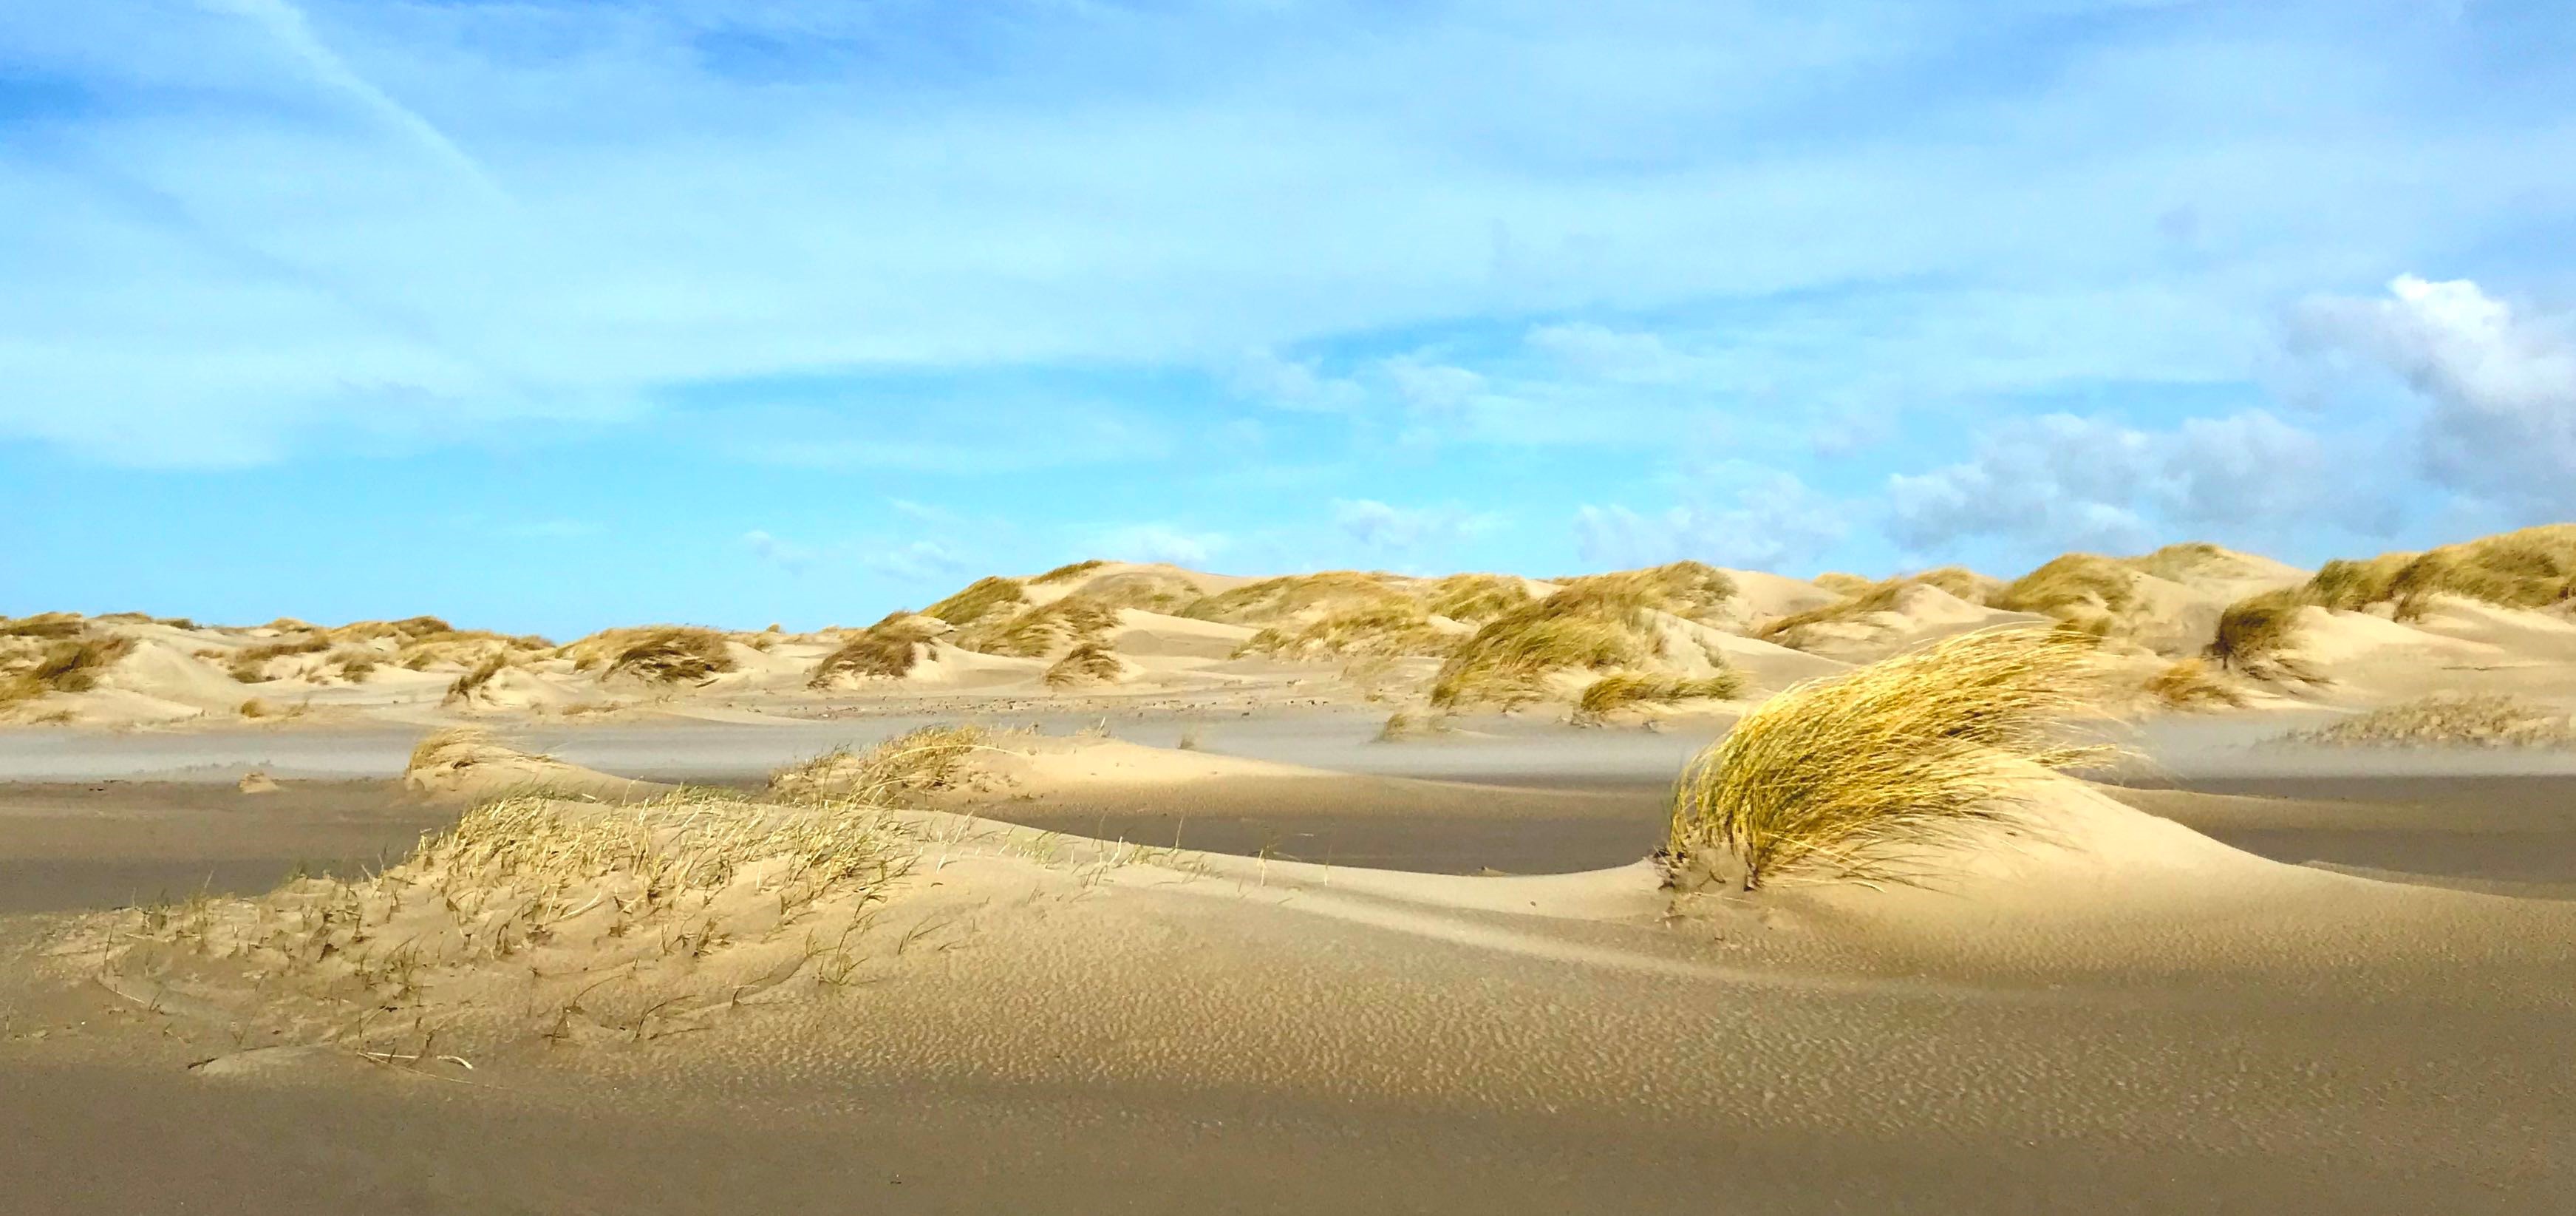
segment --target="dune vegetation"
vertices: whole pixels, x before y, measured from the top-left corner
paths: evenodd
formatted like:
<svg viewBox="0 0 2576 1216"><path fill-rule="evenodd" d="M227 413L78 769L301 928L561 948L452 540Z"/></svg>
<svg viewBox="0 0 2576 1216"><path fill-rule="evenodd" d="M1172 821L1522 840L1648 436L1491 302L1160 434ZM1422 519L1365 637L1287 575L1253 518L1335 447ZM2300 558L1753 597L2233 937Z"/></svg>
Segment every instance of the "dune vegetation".
<svg viewBox="0 0 2576 1216"><path fill-rule="evenodd" d="M2312 603L2304 588L2286 588L2258 593L2233 602L2222 611L2206 656L2228 670L2263 679L2313 679L2312 674L2288 655L2298 641L2300 612Z"/></svg>
<svg viewBox="0 0 2576 1216"><path fill-rule="evenodd" d="M2576 722L2567 714L2508 695L2440 694L2371 710L2318 728L2289 733L2284 741L2320 745L2449 746L2576 748Z"/></svg>
<svg viewBox="0 0 2576 1216"><path fill-rule="evenodd" d="M940 630L937 622L900 609L867 628L849 636L817 662L808 675L808 687L825 690L849 679L900 678L910 673Z"/></svg>
<svg viewBox="0 0 2576 1216"><path fill-rule="evenodd" d="M2195 711L2242 707L2249 702L2245 694L2227 683L2206 659L2195 656L2173 661L2148 678L2142 685L2143 691L2168 708L2185 711Z"/></svg>
<svg viewBox="0 0 2576 1216"><path fill-rule="evenodd" d="M1668 706L1688 701L1733 699L1743 694L1749 686L1740 672L1725 671L1713 676L1693 678L1671 677L1637 673L1616 673L1591 682L1578 697L1573 717L1577 723L1594 724L1604 722L1622 710Z"/></svg>
<svg viewBox="0 0 2576 1216"><path fill-rule="evenodd" d="M1703 563L1686 560L1655 567L1562 579L1559 594L1569 591L1586 593L1606 600L1627 599L1641 606L1702 623L1710 619L1723 604L1740 592L1731 576Z"/></svg>
<svg viewBox="0 0 2576 1216"><path fill-rule="evenodd" d="M986 577L977 580L949 597L933 604L921 613L960 628L965 628L997 612L1008 611L1027 602L1026 588L1017 580L999 577Z"/></svg>
<svg viewBox="0 0 2576 1216"><path fill-rule="evenodd" d="M77 693L93 690L107 669L132 650L132 641L124 637L78 633L71 635L44 631L10 634L0 646L0 704L31 701L52 693Z"/></svg>
<svg viewBox="0 0 2576 1216"><path fill-rule="evenodd" d="M1998 592L1993 581L1959 567L1943 567L1874 583L1855 578L1843 585L1845 598L1837 602L1767 620L1753 633L1755 637L1793 647L1802 646L1811 627L1849 621L1868 614L1894 609L1905 591L1915 586L1932 586L1971 604L1984 604Z"/></svg>
<svg viewBox="0 0 2576 1216"><path fill-rule="evenodd" d="M1377 572L1329 571L1314 574L1286 576L1259 581L1203 598L1180 609L1179 616L1245 626L1267 626L1303 616L1411 601L1397 576Z"/></svg>
<svg viewBox="0 0 2576 1216"><path fill-rule="evenodd" d="M1452 575L1433 580L1424 587L1426 611L1464 624L1477 625L1492 620L1532 601L1533 597L1524 580L1515 577L1470 573Z"/></svg>
<svg viewBox="0 0 2576 1216"><path fill-rule="evenodd" d="M1408 599L1370 603L1329 613L1304 624L1272 626L1262 629L1238 648L1237 656L1261 655L1304 660L1349 657L1443 657L1456 650L1464 635L1438 628L1422 606Z"/></svg>
<svg viewBox="0 0 2576 1216"><path fill-rule="evenodd" d="M987 617L972 628L962 629L950 640L960 648L985 654L1038 659L1098 639L1119 625L1118 610L1078 593L1005 617Z"/></svg>
<svg viewBox="0 0 2576 1216"><path fill-rule="evenodd" d="M443 704L455 704L469 702L476 693L512 664L507 654L496 652L474 667L459 675L449 686L443 698Z"/></svg>
<svg viewBox="0 0 2576 1216"><path fill-rule="evenodd" d="M1050 584L1075 578L1108 565L1106 561L1099 559L1087 559L1062 565L1035 576L1029 581L1036 584Z"/></svg>
<svg viewBox="0 0 2576 1216"><path fill-rule="evenodd" d="M660 625L603 630L572 643L563 650L578 671L597 670L603 678L622 675L653 683L699 683L737 668L724 633L704 627Z"/></svg>
<svg viewBox="0 0 2576 1216"><path fill-rule="evenodd" d="M1168 615L1181 615L1188 606L1205 598L1199 587L1181 574L1162 570L1128 570L1094 577L1085 582L1079 590L1080 595L1101 605L1113 608L1131 608Z"/></svg>
<svg viewBox="0 0 2576 1216"><path fill-rule="evenodd" d="M1116 652L1101 641L1087 641L1077 645L1049 666L1042 675L1042 682L1049 688L1063 688L1115 683L1124 675L1125 669Z"/></svg>
<svg viewBox="0 0 2576 1216"><path fill-rule="evenodd" d="M1921 878L1925 852L2010 815L2039 773L2100 759L2104 750L2064 742L2063 723L2085 713L2096 644L2074 630L2021 628L1963 634L1879 663L1790 688L1756 707L1688 767L1677 785L1663 860L1677 890L1724 882L1747 891L1790 878L1909 882Z"/></svg>
<svg viewBox="0 0 2576 1216"><path fill-rule="evenodd" d="M1450 655L1433 679L1430 698L1434 708L1447 710L1485 702L1507 708L1546 697L1549 677L1571 670L1606 670L1643 667L1655 654L1655 640L1643 589L1632 583L1597 582L1569 585L1551 595L1509 611L1476 631Z"/></svg>
<svg viewBox="0 0 2576 1216"><path fill-rule="evenodd" d="M993 748L997 736L987 728L970 724L925 726L896 736L859 753L844 746L773 772L767 786L772 793L786 797L884 803L900 797L952 788L965 778L972 754Z"/></svg>
<svg viewBox="0 0 2576 1216"><path fill-rule="evenodd" d="M2070 553L2051 560L2004 587L1991 601L1992 607L2049 616L2077 630L2101 636L2110 634L2135 601L2137 570L2122 560L2085 553Z"/></svg>

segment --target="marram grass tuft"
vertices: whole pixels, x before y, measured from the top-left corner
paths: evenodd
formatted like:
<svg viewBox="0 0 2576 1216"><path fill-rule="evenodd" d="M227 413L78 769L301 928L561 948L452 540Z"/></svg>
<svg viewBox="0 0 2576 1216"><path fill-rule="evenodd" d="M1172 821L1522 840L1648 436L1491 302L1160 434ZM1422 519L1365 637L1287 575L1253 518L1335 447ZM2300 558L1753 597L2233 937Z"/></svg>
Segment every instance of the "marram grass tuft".
<svg viewBox="0 0 2576 1216"><path fill-rule="evenodd" d="M1884 881L1913 880L1923 851L2008 815L2038 769L2060 769L2107 757L2109 748L2069 745L2061 724L2091 711L2096 642L2075 630L2016 628L1959 635L1918 651L1794 687L1764 702L1691 763L1677 784L1664 860L1674 885L1685 889L1721 879L1748 890L1789 877Z"/></svg>

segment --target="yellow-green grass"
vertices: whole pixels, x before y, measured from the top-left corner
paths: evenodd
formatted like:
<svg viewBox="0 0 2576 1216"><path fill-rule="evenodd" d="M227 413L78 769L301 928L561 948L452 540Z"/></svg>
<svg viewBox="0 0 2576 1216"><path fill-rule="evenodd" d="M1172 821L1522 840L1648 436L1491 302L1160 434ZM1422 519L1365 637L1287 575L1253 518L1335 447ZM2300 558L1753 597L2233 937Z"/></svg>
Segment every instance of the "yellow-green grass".
<svg viewBox="0 0 2576 1216"><path fill-rule="evenodd" d="M1262 655L1304 660L1350 657L1446 656L1457 649L1463 637L1436 627L1423 607L1407 600L1369 604L1324 615L1303 625L1283 625L1264 628L1237 648L1237 656Z"/></svg>
<svg viewBox="0 0 2576 1216"><path fill-rule="evenodd" d="M2312 674L2287 655L2298 641L2300 613L2312 602L2305 588L2286 588L2258 593L2233 602L2222 611L2206 656L2228 670L2260 678L2313 678Z"/></svg>
<svg viewBox="0 0 2576 1216"><path fill-rule="evenodd" d="M1178 615L1238 625L1267 626L1321 611L1344 611L1369 605L1407 602L1411 599L1397 576L1379 572L1329 571L1306 575L1285 576L1256 582L1203 598L1184 607Z"/></svg>
<svg viewBox="0 0 2576 1216"><path fill-rule="evenodd" d="M973 753L993 747L994 732L974 724L926 726L901 734L860 753L842 747L773 772L768 788L781 796L891 803L910 795L949 789L967 774L967 762Z"/></svg>
<svg viewBox="0 0 2576 1216"><path fill-rule="evenodd" d="M323 652L330 649L334 643L327 633L315 633L245 647L232 653L227 664L229 673L238 683L263 683L270 678L267 669L271 660L282 657Z"/></svg>
<svg viewBox="0 0 2576 1216"><path fill-rule="evenodd" d="M2044 615L2092 634L2106 634L2113 630L2119 617L2134 604L2137 570L2121 560L2088 553L2069 553L2049 561L2006 586L1992 601L1992 607Z"/></svg>
<svg viewBox="0 0 2576 1216"><path fill-rule="evenodd" d="M850 678L899 678L909 674L921 657L922 649L936 634L935 628L920 616L899 610L873 625L849 637L818 661L809 674L808 685L820 690Z"/></svg>
<svg viewBox="0 0 2576 1216"><path fill-rule="evenodd" d="M1904 591L1916 585L1929 585L1970 603L1984 604L1991 593L1987 581L1961 567L1945 567L1875 583L1861 583L1838 602L1768 620L1756 632L1755 637L1795 646L1803 641L1808 627L1847 621L1865 614L1893 609Z"/></svg>
<svg viewBox="0 0 2576 1216"><path fill-rule="evenodd" d="M1047 668L1042 677L1043 683L1051 689L1113 683L1121 678L1124 668L1115 652L1103 642L1092 641L1079 644Z"/></svg>
<svg viewBox="0 0 2576 1216"><path fill-rule="evenodd" d="M1642 667L1656 651L1642 591L1632 583L1583 582L1516 609L1482 627L1455 650L1434 677L1430 698L1433 708L1446 710L1482 703L1511 707L1544 697L1550 676L1569 670L1601 670Z"/></svg>
<svg viewBox="0 0 2576 1216"><path fill-rule="evenodd" d="M2065 629L2021 628L1963 634L1873 665L1792 687L1755 708L1690 764L1677 784L1664 860L1676 888L1689 890L1717 880L1748 890L1789 878L1910 881L1923 877L1926 851L1963 842L1972 830L2010 816L2040 770L2060 769L2103 757L2103 750L2064 742L2063 723L2089 710L2084 697L2096 651L2092 639Z"/></svg>
<svg viewBox="0 0 2576 1216"><path fill-rule="evenodd" d="M1534 598L1523 580L1516 577L1482 574L1456 574L1434 580L1422 588L1427 611L1465 624L1480 625L1528 603Z"/></svg>
<svg viewBox="0 0 2576 1216"><path fill-rule="evenodd" d="M31 701L52 693L77 693L93 690L106 669L131 651L131 640L112 636L92 636L58 639L38 634L0 654L0 703Z"/></svg>
<svg viewBox="0 0 2576 1216"><path fill-rule="evenodd" d="M2438 694L2422 699L2375 709L2318 728L2290 733L2285 739L2299 743L2342 745L2533 747L2576 748L2576 724L2569 715L2504 694Z"/></svg>
<svg viewBox="0 0 2576 1216"><path fill-rule="evenodd" d="M1674 704L1695 700L1720 700L1738 697L1748 686L1741 673L1729 670L1711 676L1691 678L1660 676L1636 673L1619 673L1604 677L1588 685L1578 698L1575 715L1577 722L1601 722L1621 710Z"/></svg>
<svg viewBox="0 0 2576 1216"><path fill-rule="evenodd" d="M2142 686L2144 691L2171 709L2191 711L2241 707L2248 702L2245 694L2225 682L2206 659L2187 657L2171 663L2148 678Z"/></svg>
<svg viewBox="0 0 2576 1216"><path fill-rule="evenodd" d="M1590 593L1609 598L1631 599L1642 606L1696 621L1707 621L1723 603L1739 594L1737 585L1729 574L1699 562L1686 560L1655 567L1579 577L1563 581L1559 594L1569 591Z"/></svg>
<svg viewBox="0 0 2576 1216"><path fill-rule="evenodd" d="M1087 599L1111 608L1132 608L1168 615L1179 615L1189 606L1204 598L1198 586L1182 575L1161 570L1131 570L1095 577L1085 583L1078 593Z"/></svg>
<svg viewBox="0 0 2576 1216"><path fill-rule="evenodd" d="M658 625L605 630L579 640L564 649L578 670L598 669L603 677L621 675L657 683L701 682L737 669L723 632L696 626Z"/></svg>
<svg viewBox="0 0 2576 1216"><path fill-rule="evenodd" d="M963 649L1003 656L1029 658L1042 657L1098 639L1119 624L1118 610L1078 593L1005 618L990 618L969 629L961 630L952 641Z"/></svg>
<svg viewBox="0 0 2576 1216"><path fill-rule="evenodd" d="M1024 585L1013 579L989 576L977 580L949 597L931 605L922 613L963 629L998 612L1007 612L1028 601Z"/></svg>
<svg viewBox="0 0 2576 1216"><path fill-rule="evenodd" d="M1107 562L1100 559L1087 559L1062 565L1035 576L1029 581L1038 584L1049 584L1074 578L1106 566Z"/></svg>

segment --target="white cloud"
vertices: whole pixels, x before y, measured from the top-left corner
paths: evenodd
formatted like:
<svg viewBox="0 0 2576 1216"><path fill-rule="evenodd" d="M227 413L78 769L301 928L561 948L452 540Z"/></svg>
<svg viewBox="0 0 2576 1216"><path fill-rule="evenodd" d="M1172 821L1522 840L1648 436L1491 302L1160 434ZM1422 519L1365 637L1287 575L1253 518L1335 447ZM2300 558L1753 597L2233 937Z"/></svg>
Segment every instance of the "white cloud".
<svg viewBox="0 0 2576 1216"><path fill-rule="evenodd" d="M2469 280L2434 282L2407 274L2391 281L2387 298L2312 300L2298 318L2297 335L2310 344L2357 355L2403 380L2430 405L2421 422L2421 467L2427 476L2445 487L2543 512L2576 510L2576 333L2565 319L2524 318Z"/></svg>
<svg viewBox="0 0 2576 1216"><path fill-rule="evenodd" d="M1967 538L1996 536L2045 548L2135 550L2171 541L2175 527L2223 527L2233 535L2325 516L2351 527L2350 502L2387 488L2370 467L2339 467L2323 440L2258 410L2222 418L2189 420L2170 431L2145 431L2110 420L2059 413L1997 425L1981 436L1972 459L1919 474L1896 474L1887 481L1890 536L1910 551L1935 554Z"/></svg>
<svg viewBox="0 0 2576 1216"><path fill-rule="evenodd" d="M1773 569L1808 562L1848 534L1847 506L1814 491L1792 473L1733 464L1708 471L1711 477L1733 483L1734 495L1677 505L1660 512L1642 513L1621 505L1579 507L1574 522L1578 552L1586 562L1599 567L1637 567L1687 559L1734 568Z"/></svg>
<svg viewBox="0 0 2576 1216"><path fill-rule="evenodd" d="M813 547L779 538L763 530L753 530L741 536L741 543L759 559L793 573L800 573L809 567L819 555L819 551Z"/></svg>
<svg viewBox="0 0 2576 1216"><path fill-rule="evenodd" d="M1113 528L1097 535L1093 548L1114 559L1141 562L1165 562L1185 566L1204 566L1231 546L1232 538L1221 532L1189 532L1164 524L1139 524Z"/></svg>
<svg viewBox="0 0 2576 1216"><path fill-rule="evenodd" d="M1457 544L1487 532L1500 523L1500 517L1454 505L1414 508L1397 507L1377 500L1336 500L1333 504L1334 525L1366 548L1381 551L1415 551Z"/></svg>
<svg viewBox="0 0 2576 1216"><path fill-rule="evenodd" d="M1846 324L1799 357L1822 399L2005 378L2206 363L2275 298L2371 266L2490 239L2502 221L2568 205L2576 134L2557 109L2496 101L2465 123L2390 80L2449 28L2393 16L2357 27L2335 6L2182 9L2149 25L2069 38L2052 6L1827 6L1785 17L1742 6L1645 3L1462 12L1441 6L1203 6L1140 20L1120 5L843 6L818 3L368 4L232 0L230 13L134 0L0 6L0 58L13 76L68 82L83 104L31 119L0 146L10 291L0 294L0 432L128 462L267 461L348 433L432 444L538 417L620 421L661 386L804 370L1222 365L1232 355L1481 319L1519 331L1531 317L1658 315L1751 300L1816 301L1861 284L1928 284L1923 310L1990 344L1887 339ZM1543 329L1535 343L1619 383L1655 383L1671 370L1634 333ZM1966 85L1946 69L1967 45L2012 45L2029 71ZM1505 392L1494 435L1572 428L1547 399ZM1302 389L1291 368L1273 387L1294 401L1346 397L1321 371ZM726 40L770 46L761 70L717 54ZM1724 374L1757 385L1766 359L1736 358ZM1459 388L1414 377L1425 401L1458 401ZM2168 217L2196 215L2183 259ZM1765 131L1757 144L1701 135Z"/></svg>

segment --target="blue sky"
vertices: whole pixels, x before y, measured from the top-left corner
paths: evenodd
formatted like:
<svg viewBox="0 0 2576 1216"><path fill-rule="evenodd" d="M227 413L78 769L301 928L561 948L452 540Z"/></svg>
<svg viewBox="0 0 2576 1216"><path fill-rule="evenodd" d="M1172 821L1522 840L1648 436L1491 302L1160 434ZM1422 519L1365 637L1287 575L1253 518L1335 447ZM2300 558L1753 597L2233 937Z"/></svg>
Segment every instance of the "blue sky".
<svg viewBox="0 0 2576 1216"><path fill-rule="evenodd" d="M2559 4L2001 1L1873 4L1109 2L91 0L0 8L0 484L0 611L139 609L226 621L440 613L464 623L569 634L620 621L856 623L984 574L1107 555L1260 573L1344 566L1551 573L1690 557L1801 574L1965 562L2009 575L2059 551L2208 538L2306 562L2576 516L2576 43L2576 13Z"/></svg>

